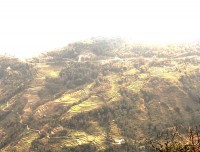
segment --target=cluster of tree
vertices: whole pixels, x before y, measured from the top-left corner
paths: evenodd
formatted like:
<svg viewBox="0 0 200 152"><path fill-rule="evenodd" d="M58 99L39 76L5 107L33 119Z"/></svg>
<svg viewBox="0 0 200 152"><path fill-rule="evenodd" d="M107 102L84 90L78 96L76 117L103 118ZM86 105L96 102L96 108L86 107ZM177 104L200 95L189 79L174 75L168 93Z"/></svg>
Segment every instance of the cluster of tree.
<svg viewBox="0 0 200 152"><path fill-rule="evenodd" d="M88 42L86 41L78 42L70 44L59 51L58 50L49 52L47 52L44 56L48 57L49 55L49 61L55 61L62 60L63 58L67 59L66 58L70 59L71 58L75 58L83 52L86 51L88 51L98 56L112 56L112 57L116 56L116 52L115 54L114 50L121 47L124 42L125 41L119 38L108 39L104 38L93 38Z"/></svg>
<svg viewBox="0 0 200 152"><path fill-rule="evenodd" d="M47 77L45 86L46 90L48 90L49 93L54 95L58 93L63 90L70 89L74 89L83 85L88 84L94 81L98 78L102 76L108 75L110 73L119 73L123 72L124 69L118 65L116 64L110 63L103 65L101 65L97 63L83 62L85 63L74 62L70 62L72 63L68 63L64 69L62 69L59 75L59 77L55 78L53 78Z"/></svg>
<svg viewBox="0 0 200 152"><path fill-rule="evenodd" d="M31 144L31 146L29 150L31 151L40 152L52 152L56 151L63 152L83 152L85 151L90 152L94 152L98 149L97 148L95 145L88 143L90 144L86 144L73 147L69 147L63 146L62 148L58 147L51 148L47 143L47 145L41 142L38 139L34 140Z"/></svg>
<svg viewBox="0 0 200 152"><path fill-rule="evenodd" d="M5 57L0 57L0 79L1 81L0 86L2 90L2 92L0 96L0 102L4 102L8 100L13 96L22 91L27 85L33 77L35 71L32 66L32 65L25 63L20 62L19 60L15 58Z"/></svg>
<svg viewBox="0 0 200 152"><path fill-rule="evenodd" d="M25 63L21 62L16 58L4 57L6 56L2 57L0 55L0 70L1 76L7 76L10 72L10 75L14 74L16 75L20 75L21 77L25 76L24 77L30 76L32 73L29 72L33 72L32 69L33 71L32 67L33 69L32 65Z"/></svg>
<svg viewBox="0 0 200 152"><path fill-rule="evenodd" d="M18 122L17 118L12 118L14 119L10 119L7 123L6 121L5 128L7 129L7 133L5 137L4 138L0 140L0 149L7 146L8 145L12 142L13 142L13 139L18 139L20 135L23 131L25 126L24 126Z"/></svg>
<svg viewBox="0 0 200 152"><path fill-rule="evenodd" d="M194 101L200 104L200 97L198 92L199 92L200 83L199 85L200 79L200 72L198 68L197 71L194 73L189 75L181 76L181 78L179 79L182 84L184 89L193 100Z"/></svg>
<svg viewBox="0 0 200 152"><path fill-rule="evenodd" d="M99 72L98 65L94 64L86 63L79 63L73 62L75 63L69 63L60 73L58 78L46 78L46 83L45 87L48 89L51 94L55 94L62 90L71 89L81 86L85 84L93 82L98 76Z"/></svg>
<svg viewBox="0 0 200 152"><path fill-rule="evenodd" d="M21 123L20 124L20 119L18 114L22 111L25 106L26 101L27 103L27 98L22 98L18 99L13 103L12 107L9 107L6 111L0 111L0 124L6 131L6 136L0 140L0 148L4 147L9 144L13 139L13 138L17 139L20 138L20 134L24 131L24 129L26 126ZM11 109L12 108L12 111Z"/></svg>
<svg viewBox="0 0 200 152"><path fill-rule="evenodd" d="M152 139L148 140L149 144L150 148L151 146L152 151L163 152L199 152L200 150L200 127L198 126L192 128L191 127L185 132L180 133L176 128L171 131L163 132L163 133L158 135L157 138Z"/></svg>
<svg viewBox="0 0 200 152"><path fill-rule="evenodd" d="M31 151L38 152L53 152L51 148L47 145L45 145L37 139L35 140L31 143L31 146L29 150Z"/></svg>
<svg viewBox="0 0 200 152"><path fill-rule="evenodd" d="M197 51L199 48L198 44L179 44L161 45L147 45L141 43L137 44L133 44L127 48L131 50L131 52L136 53L134 54L138 56L151 57L155 57L153 56L165 58L168 57L168 58L173 57L184 57L194 55L199 55L198 51Z"/></svg>

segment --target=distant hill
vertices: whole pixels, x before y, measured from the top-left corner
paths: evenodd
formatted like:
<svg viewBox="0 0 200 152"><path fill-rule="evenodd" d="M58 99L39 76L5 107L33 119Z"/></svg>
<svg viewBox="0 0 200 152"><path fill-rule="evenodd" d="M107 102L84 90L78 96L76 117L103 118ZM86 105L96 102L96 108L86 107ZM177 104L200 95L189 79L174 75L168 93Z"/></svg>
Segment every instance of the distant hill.
<svg viewBox="0 0 200 152"><path fill-rule="evenodd" d="M37 152L52 151L52 152L61 151L65 152L72 151L107 151L111 152L142 151L150 151L145 142L146 138L154 137L159 133L174 126L181 127L186 127L195 125L200 123L200 47L200 43L177 44L163 45L150 45L135 43L131 43L119 38L117 39L94 38L89 40L73 43L59 50L45 53L39 57L35 57L25 63L13 58L2 56L0 58L0 147L1 151L15 151L19 152L26 151L33 151Z"/></svg>

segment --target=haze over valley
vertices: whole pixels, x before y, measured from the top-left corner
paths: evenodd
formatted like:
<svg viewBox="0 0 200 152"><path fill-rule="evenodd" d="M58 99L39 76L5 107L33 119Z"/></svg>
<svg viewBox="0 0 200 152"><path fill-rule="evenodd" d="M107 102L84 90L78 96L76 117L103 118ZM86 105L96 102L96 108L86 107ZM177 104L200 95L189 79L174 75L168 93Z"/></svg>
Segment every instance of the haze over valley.
<svg viewBox="0 0 200 152"><path fill-rule="evenodd" d="M194 41L199 40L200 30L200 24L199 19L200 13L198 0L170 0L166 1L154 0L116 0L118 1L110 0L109 1L103 0L99 1L87 0L71 0L67 2L64 0L54 1L56 0L42 0L44 1L35 0L30 2L25 0L13 1L15 0L0 1L0 16L1 20L0 33L0 53L7 53L21 58L34 56L44 52L53 50L67 45L67 44L82 40L89 39L92 37L122 37L130 40L148 43L162 43L190 41Z"/></svg>

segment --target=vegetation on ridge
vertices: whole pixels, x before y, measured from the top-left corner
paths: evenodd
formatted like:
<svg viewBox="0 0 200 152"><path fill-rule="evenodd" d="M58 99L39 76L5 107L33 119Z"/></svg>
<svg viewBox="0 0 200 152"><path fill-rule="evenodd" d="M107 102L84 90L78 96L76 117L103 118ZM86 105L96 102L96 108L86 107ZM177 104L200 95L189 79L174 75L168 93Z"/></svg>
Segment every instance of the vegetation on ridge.
<svg viewBox="0 0 200 152"><path fill-rule="evenodd" d="M92 39L90 40L71 44L61 50L49 52L24 64L18 60L13 58L1 57L0 64L0 145L1 151L34 151L38 152L51 151L112 151L116 152L131 151L152 151L145 139L155 137L163 130L176 126L182 126L186 127L199 124L200 120L200 98L199 94L200 88L200 68L199 43L185 44L178 44L158 46L138 44L131 44L119 39Z"/></svg>

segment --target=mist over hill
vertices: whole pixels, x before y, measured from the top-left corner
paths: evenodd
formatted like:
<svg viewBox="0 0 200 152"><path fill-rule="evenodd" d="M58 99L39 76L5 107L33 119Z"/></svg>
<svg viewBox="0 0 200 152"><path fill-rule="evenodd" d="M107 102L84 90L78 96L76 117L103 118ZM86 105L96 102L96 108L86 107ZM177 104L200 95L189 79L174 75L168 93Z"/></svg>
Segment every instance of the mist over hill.
<svg viewBox="0 0 200 152"><path fill-rule="evenodd" d="M160 45L127 42L120 38L93 38L88 40L72 43L58 50L47 52L42 54L38 57L34 57L23 62L14 57L0 56L0 150L3 152L18 151L51 152L61 151L65 152L72 151L107 151L111 152L144 151L153 151L145 142L147 138L152 138L156 137L158 133L173 127L186 127L199 125L200 121L200 43L196 42Z"/></svg>

